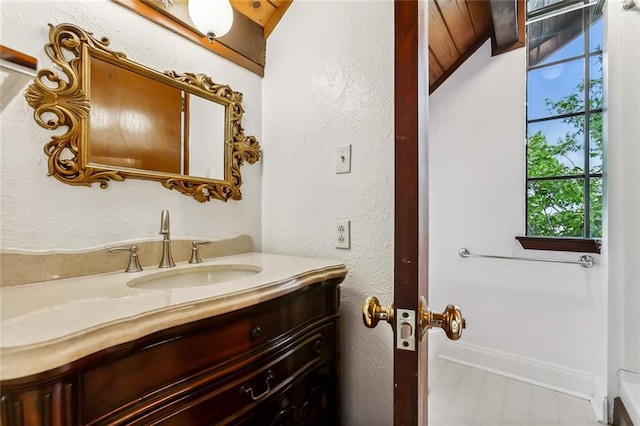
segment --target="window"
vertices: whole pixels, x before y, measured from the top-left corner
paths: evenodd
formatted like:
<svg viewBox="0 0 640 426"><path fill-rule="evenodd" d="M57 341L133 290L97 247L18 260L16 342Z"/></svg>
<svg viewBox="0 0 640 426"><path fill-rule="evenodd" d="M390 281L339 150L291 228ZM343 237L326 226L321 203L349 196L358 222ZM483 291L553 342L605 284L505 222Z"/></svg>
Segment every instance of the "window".
<svg viewBox="0 0 640 426"><path fill-rule="evenodd" d="M526 119L527 123L526 234L532 237L568 237L593 239L602 237L603 184L602 171L603 136L602 129L603 88L602 59L602 18L587 1L527 0L527 98Z"/></svg>

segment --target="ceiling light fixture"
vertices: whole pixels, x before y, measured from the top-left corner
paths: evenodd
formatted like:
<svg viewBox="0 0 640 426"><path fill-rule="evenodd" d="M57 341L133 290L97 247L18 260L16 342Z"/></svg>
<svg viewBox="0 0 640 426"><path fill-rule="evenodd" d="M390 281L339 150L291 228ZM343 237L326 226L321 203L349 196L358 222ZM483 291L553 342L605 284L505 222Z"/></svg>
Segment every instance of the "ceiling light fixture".
<svg viewBox="0 0 640 426"><path fill-rule="evenodd" d="M233 11L229 0L188 0L188 10L190 18L196 28L208 37L211 43L217 38L221 37L229 31L233 23Z"/></svg>

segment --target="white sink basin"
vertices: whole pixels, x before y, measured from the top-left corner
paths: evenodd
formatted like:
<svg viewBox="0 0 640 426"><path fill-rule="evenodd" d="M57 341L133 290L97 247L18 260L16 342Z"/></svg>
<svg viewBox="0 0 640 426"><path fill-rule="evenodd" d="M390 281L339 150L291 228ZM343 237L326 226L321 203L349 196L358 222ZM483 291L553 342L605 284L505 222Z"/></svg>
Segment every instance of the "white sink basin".
<svg viewBox="0 0 640 426"><path fill-rule="evenodd" d="M180 269L172 269L152 274L129 281L127 286L140 289L172 289L204 286L223 283L254 275L260 272L262 268L252 265L231 264L227 265L206 265Z"/></svg>

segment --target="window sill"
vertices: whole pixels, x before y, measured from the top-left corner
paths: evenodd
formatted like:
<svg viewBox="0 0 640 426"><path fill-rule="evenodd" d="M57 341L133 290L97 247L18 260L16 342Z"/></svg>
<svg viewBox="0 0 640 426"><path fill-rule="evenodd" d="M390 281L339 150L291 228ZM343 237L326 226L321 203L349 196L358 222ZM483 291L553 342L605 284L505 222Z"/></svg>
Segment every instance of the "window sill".
<svg viewBox="0 0 640 426"><path fill-rule="evenodd" d="M541 237L523 236L517 236L516 238L525 250L541 250L560 251L575 252L592 253L601 254L601 241L598 239L572 238Z"/></svg>

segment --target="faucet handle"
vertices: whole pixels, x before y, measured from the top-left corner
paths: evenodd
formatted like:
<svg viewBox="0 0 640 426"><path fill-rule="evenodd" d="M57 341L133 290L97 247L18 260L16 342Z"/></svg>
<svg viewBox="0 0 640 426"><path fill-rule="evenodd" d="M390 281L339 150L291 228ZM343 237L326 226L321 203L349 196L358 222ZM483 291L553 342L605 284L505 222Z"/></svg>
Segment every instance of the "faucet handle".
<svg viewBox="0 0 640 426"><path fill-rule="evenodd" d="M129 263L124 272L139 272L144 269L140 266L138 254L138 247L135 245L133 245L129 247L117 247L111 248L107 251L111 253L130 252Z"/></svg>
<svg viewBox="0 0 640 426"><path fill-rule="evenodd" d="M202 263L202 260L199 253L199 246L202 245L207 245L212 243L212 241L199 241L195 240L197 241L192 241L192 244L191 257L188 263L193 264Z"/></svg>

